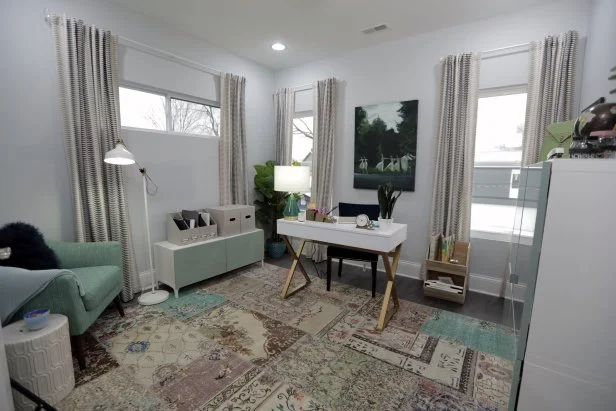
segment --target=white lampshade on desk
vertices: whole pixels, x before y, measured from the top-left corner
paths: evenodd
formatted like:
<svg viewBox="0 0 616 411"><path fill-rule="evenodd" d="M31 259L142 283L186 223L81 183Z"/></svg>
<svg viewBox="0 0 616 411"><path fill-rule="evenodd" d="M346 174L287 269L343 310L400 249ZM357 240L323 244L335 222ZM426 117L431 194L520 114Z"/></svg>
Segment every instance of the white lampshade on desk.
<svg viewBox="0 0 616 411"><path fill-rule="evenodd" d="M300 192L306 192L310 190L310 168L306 166L275 166L274 171L274 191L293 193ZM284 219L296 220L299 212L299 208L295 196L289 194L283 213Z"/></svg>
<svg viewBox="0 0 616 411"><path fill-rule="evenodd" d="M274 166L274 187L275 191L288 192L308 192L310 189L310 167L306 166Z"/></svg>

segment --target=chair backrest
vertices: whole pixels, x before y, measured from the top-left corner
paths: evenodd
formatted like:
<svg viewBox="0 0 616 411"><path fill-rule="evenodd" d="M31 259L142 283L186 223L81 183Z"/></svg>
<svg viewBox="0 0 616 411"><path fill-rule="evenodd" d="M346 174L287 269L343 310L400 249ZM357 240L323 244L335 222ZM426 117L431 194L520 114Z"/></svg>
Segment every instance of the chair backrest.
<svg viewBox="0 0 616 411"><path fill-rule="evenodd" d="M380 209L378 204L365 204L343 203L339 203L339 216L344 217L349 217L356 216L360 214L366 214L372 220L378 220L379 214Z"/></svg>

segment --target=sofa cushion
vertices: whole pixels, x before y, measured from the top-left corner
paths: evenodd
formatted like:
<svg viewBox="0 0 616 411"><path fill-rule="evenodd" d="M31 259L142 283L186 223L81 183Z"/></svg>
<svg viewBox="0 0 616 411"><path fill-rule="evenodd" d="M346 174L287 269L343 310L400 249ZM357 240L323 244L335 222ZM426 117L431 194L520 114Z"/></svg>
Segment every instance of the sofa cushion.
<svg viewBox="0 0 616 411"><path fill-rule="evenodd" d="M87 311L93 310L97 308L117 286L121 281L121 269L117 266L98 266L94 267L89 267L75 268L71 269L80 279L85 290L85 294L82 298L85 307Z"/></svg>

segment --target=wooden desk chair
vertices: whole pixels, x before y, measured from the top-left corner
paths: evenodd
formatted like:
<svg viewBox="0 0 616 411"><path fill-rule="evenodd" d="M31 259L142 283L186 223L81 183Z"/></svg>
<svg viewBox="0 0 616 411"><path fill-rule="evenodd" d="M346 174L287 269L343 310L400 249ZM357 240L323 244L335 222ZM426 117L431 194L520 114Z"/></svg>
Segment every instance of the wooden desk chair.
<svg viewBox="0 0 616 411"><path fill-rule="evenodd" d="M372 271L372 297L375 297L378 254L353 250L345 248L333 246L328 246L327 253L327 291L330 291L331 281L331 264L332 258L338 258L338 276L341 277L343 260L348 259L358 261L370 262ZM366 214L372 220L377 220L379 216L379 205L371 204L363 204L339 203L339 216L345 217L356 216L360 214Z"/></svg>

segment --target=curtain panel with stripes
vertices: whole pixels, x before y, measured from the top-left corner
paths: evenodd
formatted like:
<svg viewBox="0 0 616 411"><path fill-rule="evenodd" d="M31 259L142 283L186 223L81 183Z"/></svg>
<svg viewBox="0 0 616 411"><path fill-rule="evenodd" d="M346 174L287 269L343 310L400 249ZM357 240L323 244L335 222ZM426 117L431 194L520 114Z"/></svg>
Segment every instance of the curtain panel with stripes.
<svg viewBox="0 0 616 411"><path fill-rule="evenodd" d="M108 32L64 16L52 16L51 21L63 120L65 152L69 170L75 216L76 240L82 242L117 241L122 243L123 265L123 283L122 300L127 301L133 298L133 294L139 285L121 167L104 163L104 156L120 139L120 127L117 37Z"/></svg>

